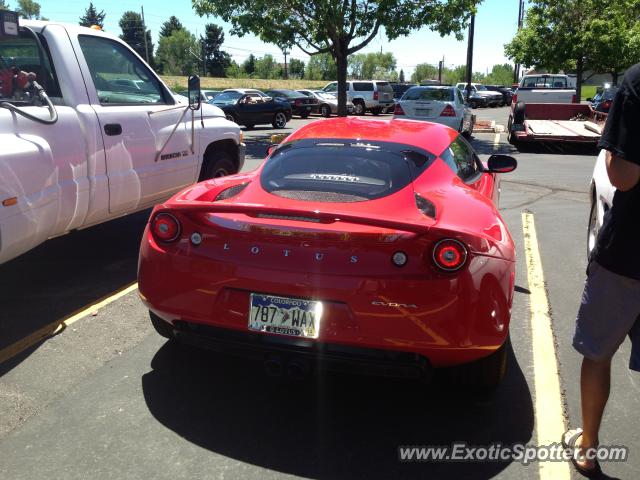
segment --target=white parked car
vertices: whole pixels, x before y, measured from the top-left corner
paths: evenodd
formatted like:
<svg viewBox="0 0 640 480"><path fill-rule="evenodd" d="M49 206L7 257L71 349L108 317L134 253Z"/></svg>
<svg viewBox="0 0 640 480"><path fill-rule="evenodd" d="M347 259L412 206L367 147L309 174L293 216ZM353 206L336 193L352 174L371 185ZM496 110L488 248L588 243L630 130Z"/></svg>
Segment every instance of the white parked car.
<svg viewBox="0 0 640 480"><path fill-rule="evenodd" d="M323 117L329 117L333 114L337 114L338 110L338 98L333 94L328 93L321 90L307 90L303 89L297 91L309 97L317 99L319 104L318 111ZM354 105L350 98L347 98L347 114L354 114Z"/></svg>
<svg viewBox="0 0 640 480"><path fill-rule="evenodd" d="M587 241L587 253L590 254L596 244L598 234L603 222L605 213L610 209L613 203L613 199L616 189L610 182L606 168L606 150L602 150L599 155L596 162L590 186L590 195L591 205L589 219Z"/></svg>
<svg viewBox="0 0 640 480"><path fill-rule="evenodd" d="M397 103L394 112L394 117L417 120L427 121L444 124L464 134L471 135L474 127L474 117L465 102L460 90L451 86L418 86L408 89Z"/></svg>

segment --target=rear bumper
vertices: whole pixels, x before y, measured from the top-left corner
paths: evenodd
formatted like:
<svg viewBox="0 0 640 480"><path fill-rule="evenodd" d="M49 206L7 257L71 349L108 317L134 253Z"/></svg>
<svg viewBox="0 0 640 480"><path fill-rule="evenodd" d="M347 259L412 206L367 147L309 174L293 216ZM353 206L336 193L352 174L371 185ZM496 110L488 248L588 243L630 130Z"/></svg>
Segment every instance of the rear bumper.
<svg viewBox="0 0 640 480"><path fill-rule="evenodd" d="M284 337L273 337L251 332L240 332L198 324L178 322L174 326L174 337L182 343L224 354L260 361L276 361L285 365L290 362L302 360L311 368L315 370L399 378L427 379L431 376L432 368L428 360L416 354L345 346Z"/></svg>

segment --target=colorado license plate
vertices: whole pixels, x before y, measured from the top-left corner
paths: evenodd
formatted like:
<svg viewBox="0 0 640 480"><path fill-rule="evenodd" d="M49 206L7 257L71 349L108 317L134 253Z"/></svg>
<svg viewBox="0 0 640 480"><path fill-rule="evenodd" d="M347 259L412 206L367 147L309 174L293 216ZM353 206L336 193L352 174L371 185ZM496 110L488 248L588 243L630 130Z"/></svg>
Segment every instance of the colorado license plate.
<svg viewBox="0 0 640 480"><path fill-rule="evenodd" d="M322 314L322 302L289 298L267 295L251 294L250 299L250 309L248 326L250 330L297 337L317 338L320 318Z"/></svg>

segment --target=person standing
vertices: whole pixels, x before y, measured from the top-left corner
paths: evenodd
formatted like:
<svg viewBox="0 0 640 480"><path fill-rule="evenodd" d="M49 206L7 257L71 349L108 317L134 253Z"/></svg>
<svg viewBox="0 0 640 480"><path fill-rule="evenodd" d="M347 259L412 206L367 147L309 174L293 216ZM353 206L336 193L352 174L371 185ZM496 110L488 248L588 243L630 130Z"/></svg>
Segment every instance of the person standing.
<svg viewBox="0 0 640 480"><path fill-rule="evenodd" d="M607 212L587 269L587 277L576 322L573 346L583 357L580 382L581 388L582 428L568 430L562 437L563 446L574 449L573 464L580 473L589 477L600 475L601 469L594 455L599 444L599 431L610 391L611 359L628 334L633 347L628 368L640 372L640 129L640 63L628 70L612 104L599 146L606 151L606 167L609 178L616 191L611 209Z"/></svg>

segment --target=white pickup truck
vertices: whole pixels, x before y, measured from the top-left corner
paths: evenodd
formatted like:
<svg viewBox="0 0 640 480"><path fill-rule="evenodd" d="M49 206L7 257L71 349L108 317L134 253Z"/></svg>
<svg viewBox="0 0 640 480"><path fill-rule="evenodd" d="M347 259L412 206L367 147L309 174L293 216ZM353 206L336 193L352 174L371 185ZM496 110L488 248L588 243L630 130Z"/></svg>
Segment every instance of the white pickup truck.
<svg viewBox="0 0 640 480"><path fill-rule="evenodd" d="M553 74L536 74L534 75L525 75L520 82L518 87L512 98L512 104L515 105L519 102L532 103L578 103L575 88L572 88L570 80L567 75Z"/></svg>
<svg viewBox="0 0 640 480"><path fill-rule="evenodd" d="M245 148L240 127L227 119L220 109L208 104L190 106L179 102L152 69L123 41L102 31L54 22L20 21L20 28L0 29L0 264L18 256L49 238L109 220L148 207L169 197L175 192L194 182L239 171L243 167ZM40 85L48 95L41 95Z"/></svg>

